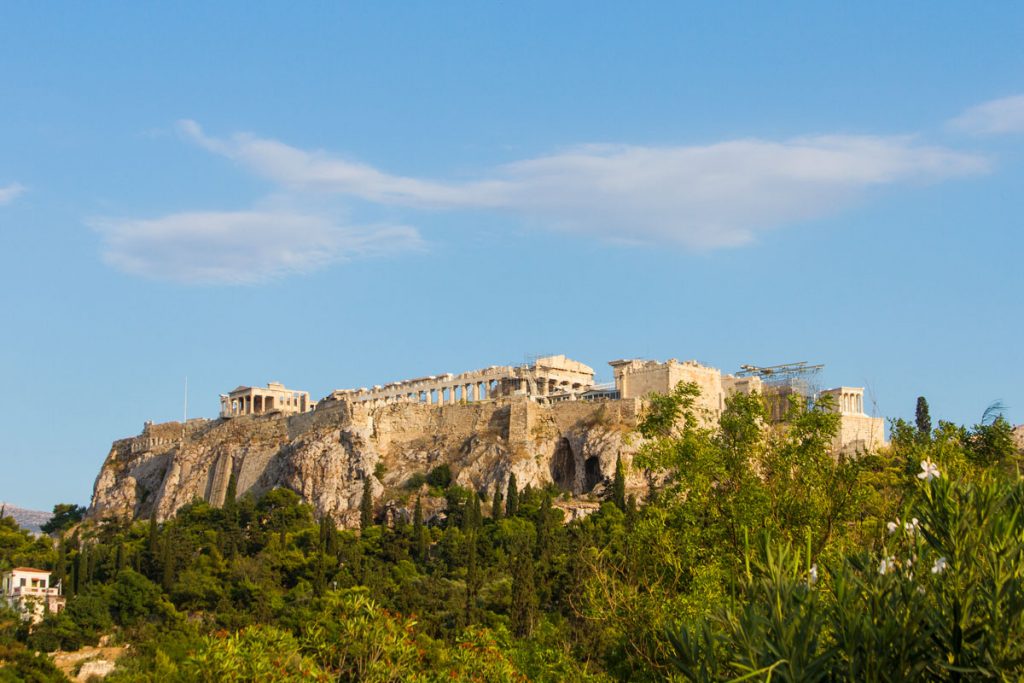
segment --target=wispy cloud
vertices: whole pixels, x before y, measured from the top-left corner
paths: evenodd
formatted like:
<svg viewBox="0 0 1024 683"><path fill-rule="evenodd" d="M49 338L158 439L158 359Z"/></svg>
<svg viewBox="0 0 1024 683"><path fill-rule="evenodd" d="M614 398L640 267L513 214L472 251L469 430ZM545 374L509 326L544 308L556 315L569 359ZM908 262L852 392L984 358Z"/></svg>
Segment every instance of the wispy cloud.
<svg viewBox="0 0 1024 683"><path fill-rule="evenodd" d="M128 274L189 284L253 284L290 275L307 273L352 258L418 247L422 243L416 230L403 226L376 226L354 227L340 226L324 216L290 212L254 210L250 211L178 213L152 219L96 219L89 223L103 238L103 260L113 267Z"/></svg>
<svg viewBox="0 0 1024 683"><path fill-rule="evenodd" d="M698 146L588 145L496 167L471 180L459 182L394 175L368 165L324 152L301 150L278 141L239 133L225 139L208 136L195 121L179 122L181 134L210 151L233 160L252 172L289 189L338 193L381 204L422 208L503 210L531 217L544 226L628 242L673 243L700 250L749 244L759 232L834 213L873 187L915 182L930 182L982 172L989 168L986 158L920 143L914 137L850 136L809 136L780 141L743 139Z"/></svg>
<svg viewBox="0 0 1024 683"><path fill-rule="evenodd" d="M500 205L506 184L485 181L464 184L437 182L388 174L365 164L347 160L319 151L305 151L271 139L259 138L242 132L224 140L207 136L196 121L184 120L178 123L179 131L188 139L208 150L233 160L249 170L284 187L299 190L327 191L348 194L379 203L426 207L486 206Z"/></svg>
<svg viewBox="0 0 1024 683"><path fill-rule="evenodd" d="M950 127L974 135L992 135L1024 133L1024 95L1016 95L986 102L971 108L949 122Z"/></svg>
<svg viewBox="0 0 1024 683"><path fill-rule="evenodd" d="M0 205L4 205L14 201L18 197L24 193L27 189L25 186L19 183L13 183L6 186L0 186Z"/></svg>

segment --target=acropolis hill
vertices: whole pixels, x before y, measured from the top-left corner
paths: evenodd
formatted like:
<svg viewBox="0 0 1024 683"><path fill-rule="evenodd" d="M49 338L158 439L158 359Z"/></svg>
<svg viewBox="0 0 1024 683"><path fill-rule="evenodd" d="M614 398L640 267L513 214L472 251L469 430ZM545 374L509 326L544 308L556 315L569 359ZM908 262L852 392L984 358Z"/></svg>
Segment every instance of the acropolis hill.
<svg viewBox="0 0 1024 683"><path fill-rule="evenodd" d="M732 376L693 361L611 360L614 384L595 385L593 368L560 355L541 357L530 363L417 378L369 388L336 390L316 403L307 394L273 382L265 387L241 386L222 396L220 418L146 425L140 435L115 441L96 481L89 515L98 518L167 518L197 497L217 506L223 504L232 477L239 496L283 486L298 492L321 515L329 515L345 526L357 526L364 479L369 478L378 515L406 514L410 478L447 463L456 483L479 491L504 487L513 472L520 486L553 484L572 496L562 504L572 514L583 514L601 498L620 457L628 470L627 486L642 497L650 484L645 473L627 468L642 442L632 431L650 393L667 393L681 382L693 382L702 390L697 407L702 420L716 420L730 394L758 392L767 396L774 419L780 419L789 394L811 392L801 379L821 366L796 365L746 369ZM805 396L812 400L828 394L841 418L841 429L834 445L836 452L871 449L883 444L883 420L864 414L861 388L839 387Z"/></svg>

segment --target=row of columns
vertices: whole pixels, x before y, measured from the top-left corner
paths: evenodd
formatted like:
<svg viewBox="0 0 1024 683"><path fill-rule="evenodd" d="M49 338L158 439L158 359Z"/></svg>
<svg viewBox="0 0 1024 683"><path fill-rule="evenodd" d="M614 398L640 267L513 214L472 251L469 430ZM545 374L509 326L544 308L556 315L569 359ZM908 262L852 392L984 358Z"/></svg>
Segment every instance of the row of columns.
<svg viewBox="0 0 1024 683"><path fill-rule="evenodd" d="M237 397L222 397L222 416L235 416L261 414L277 409L286 412L305 412L309 406L308 395L302 394L297 394L278 396L271 396L256 393Z"/></svg>
<svg viewBox="0 0 1024 683"><path fill-rule="evenodd" d="M449 381L438 385L421 388L415 386L383 388L352 396L353 400L369 404L374 407L396 403L416 403L430 405L453 405L459 403L477 402L501 396L523 393L529 396L546 397L561 393L573 393L585 388L582 384L552 378L512 377L502 377L493 379L475 380L471 382L459 381Z"/></svg>
<svg viewBox="0 0 1024 683"><path fill-rule="evenodd" d="M844 392L839 395L839 408L840 412L861 414L863 411L863 395L859 393Z"/></svg>
<svg viewBox="0 0 1024 683"><path fill-rule="evenodd" d="M460 402L479 402L493 397L499 380L479 380L471 382L457 382L408 391L405 387L397 389L387 389L385 395L372 395L364 397L355 396L355 400L367 403L374 406L387 405L394 403L421 403L429 405L453 405Z"/></svg>

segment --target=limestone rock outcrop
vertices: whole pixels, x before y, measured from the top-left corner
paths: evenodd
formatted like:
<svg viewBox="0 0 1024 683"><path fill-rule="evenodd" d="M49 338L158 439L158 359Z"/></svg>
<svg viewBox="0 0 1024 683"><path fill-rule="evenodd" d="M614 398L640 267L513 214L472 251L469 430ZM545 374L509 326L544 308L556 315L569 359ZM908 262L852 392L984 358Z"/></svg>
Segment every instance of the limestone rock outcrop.
<svg viewBox="0 0 1024 683"><path fill-rule="evenodd" d="M543 405L522 396L457 405L396 404L377 406L341 401L324 401L312 412L294 415L275 414L147 425L139 436L115 441L97 479L89 512L92 518L167 518L196 497L221 506L233 478L238 495L258 495L279 485L297 491L319 516L328 515L349 528L357 525L365 477L369 477L378 513L384 518L406 513L416 475L424 475L442 463L448 465L457 484L477 490L503 489L513 472L520 487L552 484L572 496L566 511L573 516L587 513L612 479L618 457L628 466L638 445L628 437L641 406L638 400L572 401ZM648 484L639 472L630 474L627 485L641 496Z"/></svg>

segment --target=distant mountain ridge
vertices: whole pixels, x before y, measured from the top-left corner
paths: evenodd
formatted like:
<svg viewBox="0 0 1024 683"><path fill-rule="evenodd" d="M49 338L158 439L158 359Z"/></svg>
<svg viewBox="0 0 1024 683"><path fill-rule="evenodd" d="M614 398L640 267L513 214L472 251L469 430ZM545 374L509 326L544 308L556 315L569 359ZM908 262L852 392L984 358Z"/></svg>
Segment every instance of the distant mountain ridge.
<svg viewBox="0 0 1024 683"><path fill-rule="evenodd" d="M19 526L35 533L41 533L41 526L47 522L52 516L51 512L40 511L21 508L9 503L0 502L0 508L3 508L4 516L8 516L13 518L17 522Z"/></svg>

